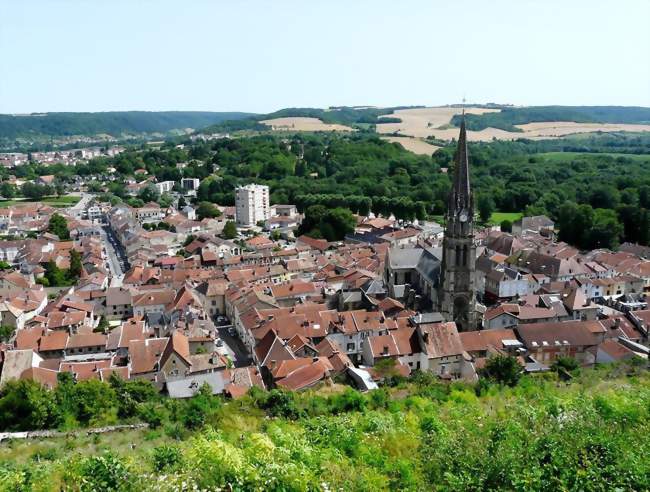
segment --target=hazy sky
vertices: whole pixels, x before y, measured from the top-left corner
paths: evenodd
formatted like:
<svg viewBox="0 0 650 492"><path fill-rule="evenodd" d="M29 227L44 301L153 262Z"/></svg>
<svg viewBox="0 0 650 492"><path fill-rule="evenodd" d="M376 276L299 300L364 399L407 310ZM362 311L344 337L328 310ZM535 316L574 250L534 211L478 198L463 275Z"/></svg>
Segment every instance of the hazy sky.
<svg viewBox="0 0 650 492"><path fill-rule="evenodd" d="M469 101L523 104L650 105L650 0L477 0L473 1L399 0L229 0L0 0L0 112L138 110L198 110L267 112L289 106L446 104L460 101L465 94Z"/></svg>

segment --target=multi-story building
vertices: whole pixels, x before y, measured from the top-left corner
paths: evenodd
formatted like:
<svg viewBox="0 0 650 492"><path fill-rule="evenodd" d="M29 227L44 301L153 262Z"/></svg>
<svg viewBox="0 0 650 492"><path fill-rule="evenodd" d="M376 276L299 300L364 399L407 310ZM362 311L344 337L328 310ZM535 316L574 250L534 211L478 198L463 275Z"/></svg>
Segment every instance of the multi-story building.
<svg viewBox="0 0 650 492"><path fill-rule="evenodd" d="M252 226L256 224L260 221L267 221L270 217L269 194L269 186L250 184L236 189L236 220L238 225L243 226Z"/></svg>
<svg viewBox="0 0 650 492"><path fill-rule="evenodd" d="M197 178L182 178L181 183L182 189L185 191L193 191L198 190L200 184L200 180Z"/></svg>

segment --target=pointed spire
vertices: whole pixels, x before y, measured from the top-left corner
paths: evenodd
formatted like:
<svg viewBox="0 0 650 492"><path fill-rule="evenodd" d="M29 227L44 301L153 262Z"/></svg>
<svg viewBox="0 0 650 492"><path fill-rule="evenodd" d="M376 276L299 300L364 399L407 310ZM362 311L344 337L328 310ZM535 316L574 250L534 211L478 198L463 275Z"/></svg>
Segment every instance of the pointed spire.
<svg viewBox="0 0 650 492"><path fill-rule="evenodd" d="M454 214L463 210L471 214L471 207L472 209L469 169L465 116L463 107L463 114L461 123L457 149L455 157L455 165L453 187L450 196L449 213Z"/></svg>

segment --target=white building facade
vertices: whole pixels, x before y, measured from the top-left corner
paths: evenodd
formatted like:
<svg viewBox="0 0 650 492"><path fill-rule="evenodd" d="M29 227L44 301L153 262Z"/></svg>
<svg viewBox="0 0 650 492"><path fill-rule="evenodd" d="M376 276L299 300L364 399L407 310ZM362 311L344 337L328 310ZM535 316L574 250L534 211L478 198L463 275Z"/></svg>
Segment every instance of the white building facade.
<svg viewBox="0 0 650 492"><path fill-rule="evenodd" d="M270 217L269 194L269 186L250 184L236 189L236 220L238 225L247 227L256 225L260 221L267 221Z"/></svg>

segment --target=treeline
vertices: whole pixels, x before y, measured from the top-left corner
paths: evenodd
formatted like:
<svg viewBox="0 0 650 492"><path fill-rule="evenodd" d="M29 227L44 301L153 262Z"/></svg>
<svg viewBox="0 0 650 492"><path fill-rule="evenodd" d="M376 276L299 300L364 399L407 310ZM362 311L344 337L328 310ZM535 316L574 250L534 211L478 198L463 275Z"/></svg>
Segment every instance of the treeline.
<svg viewBox="0 0 650 492"><path fill-rule="evenodd" d="M232 120L250 117L250 113L232 112L205 112L183 111L153 112L137 111L121 112L75 113L72 112L48 113L20 116L0 114L0 134L3 139L10 140L23 137L28 138L38 135L57 137L77 135L84 135L109 134L115 136L132 133L165 133L173 129L200 128L226 120Z"/></svg>
<svg viewBox="0 0 650 492"><path fill-rule="evenodd" d="M316 195L311 194L296 196L295 203L301 213L312 205L323 205L328 208L344 207L361 216L367 216L371 210L376 215L380 214L386 216L394 214L397 219L402 220L412 220L416 218L422 220L426 218L426 203L422 201L414 201L407 197L398 197L394 198L384 197L366 197L358 195L347 196L335 194L322 194Z"/></svg>
<svg viewBox="0 0 650 492"><path fill-rule="evenodd" d="M497 128L508 131L521 132L515 125L519 125L536 122L549 122L556 121L586 123L627 123L646 124L650 123L650 108L640 107L608 106L534 106L521 108L505 107L499 112L486 113L479 115L465 114L467 129L479 131L489 127ZM457 115L452 118L452 125L460 126L461 116Z"/></svg>

